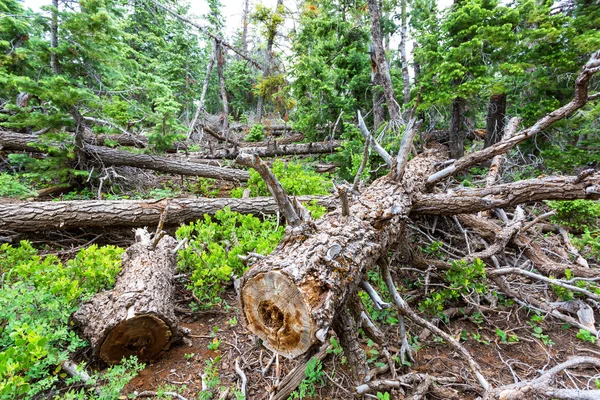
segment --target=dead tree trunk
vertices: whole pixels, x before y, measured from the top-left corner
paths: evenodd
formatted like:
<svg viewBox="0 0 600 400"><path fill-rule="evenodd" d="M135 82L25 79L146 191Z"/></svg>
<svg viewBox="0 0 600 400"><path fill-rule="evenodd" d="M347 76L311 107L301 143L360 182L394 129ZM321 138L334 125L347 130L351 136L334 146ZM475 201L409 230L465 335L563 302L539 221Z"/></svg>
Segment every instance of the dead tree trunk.
<svg viewBox="0 0 600 400"><path fill-rule="evenodd" d="M249 172L231 168L224 168L207 165L191 163L183 161L174 160L167 157L155 156L147 154L136 154L125 151L98 146L90 145L84 145L83 148L87 159L91 162L99 162L105 165L120 166L129 166L152 170L160 172L179 175L196 176L233 181L247 181L249 178ZM9 150L13 150L26 151L31 150L39 152L39 149L35 145L37 138L31 135L24 135L12 134L0 131L0 147Z"/></svg>
<svg viewBox="0 0 600 400"><path fill-rule="evenodd" d="M410 101L410 80L408 66L408 60L406 52L406 48L408 39L407 18L407 0L401 0L401 40L399 46L400 53L401 57L402 73L403 79L403 99L405 108Z"/></svg>
<svg viewBox="0 0 600 400"><path fill-rule="evenodd" d="M397 121L401 120L398 105L396 101L395 95L388 64L383 43L381 28L381 14L377 0L368 0L368 5L371 23L371 31L373 42L373 48L378 71L380 73L382 85L391 121Z"/></svg>
<svg viewBox="0 0 600 400"><path fill-rule="evenodd" d="M206 214L211 215L228 206L234 212L259 216L276 214L278 210L275 200L269 197L245 198L244 199L226 198L186 198L157 200L119 200L115 201L87 200L48 202L24 202L0 204L0 231L19 232L36 232L61 229L90 228L142 227L156 225L167 206L169 211L164 218L164 225L177 225L201 219ZM315 200L320 205L333 210L335 200L331 197L301 196L297 198L300 202L309 202Z"/></svg>
<svg viewBox="0 0 600 400"><path fill-rule="evenodd" d="M373 96L373 112L374 124L373 131L377 132L385 120L385 109L383 108L383 104L385 101L385 96L382 90L381 91L382 81L381 76L378 69L374 51L371 45L370 54L372 72L371 75L371 80Z"/></svg>
<svg viewBox="0 0 600 400"><path fill-rule="evenodd" d="M458 97L453 100L452 105L451 124L449 134L449 140L450 158L455 159L461 158L464 154L464 146L465 132L464 125L465 99Z"/></svg>
<svg viewBox="0 0 600 400"><path fill-rule="evenodd" d="M83 335L90 343L95 355L110 364L119 363L124 357L137 356L140 361L148 361L153 359L168 346L177 333L177 322L174 311L172 280L176 265L174 250L177 243L171 236L164 236L155 247L147 230L138 229L136 233L136 243L129 248L123 257L123 268L117 279L114 289L97 294L72 315L72 321L81 328Z"/></svg>
<svg viewBox="0 0 600 400"><path fill-rule="evenodd" d="M221 130L225 133L226 143L229 136L229 109L227 96L227 92L225 87L224 72L224 66L225 62L223 50L222 45L218 42L216 42L217 75L218 73L220 91L222 106L223 108L221 118Z"/></svg>
<svg viewBox="0 0 600 400"><path fill-rule="evenodd" d="M244 0L244 5L242 17L242 28L241 43L242 51L243 53L247 53L248 43L248 27L249 5L249 0Z"/></svg>
<svg viewBox="0 0 600 400"><path fill-rule="evenodd" d="M488 110L486 122L486 130L484 143L484 147L488 147L500 141L502 137L502 132L504 131L506 107L506 101L507 97L506 94L496 94L491 96L488 105Z"/></svg>
<svg viewBox="0 0 600 400"><path fill-rule="evenodd" d="M189 140L194 132L196 124L200 115L200 114L204 112L204 104L208 86L212 70L213 69L216 57L216 39L213 43L213 50L210 58L208 62L207 67L205 79L203 83L201 94L199 102L198 107L190 125L188 135Z"/></svg>

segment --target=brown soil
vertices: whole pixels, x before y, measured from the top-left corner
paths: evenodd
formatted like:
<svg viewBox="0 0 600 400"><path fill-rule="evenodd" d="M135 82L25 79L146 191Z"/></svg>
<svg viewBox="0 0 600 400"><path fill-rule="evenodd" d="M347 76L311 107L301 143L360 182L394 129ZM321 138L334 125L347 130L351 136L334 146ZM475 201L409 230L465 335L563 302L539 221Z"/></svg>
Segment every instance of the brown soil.
<svg viewBox="0 0 600 400"><path fill-rule="evenodd" d="M248 377L248 399L268 399L278 380L296 365L296 361L280 359L281 370L278 376L274 362L264 376L261 372L272 356L271 352L261 346L249 332L244 329L233 292L229 292L226 301L227 311L220 310L183 316L181 325L191 330L191 342L187 344L181 343L174 346L155 362L147 366L124 390L124 395L167 387L189 399L196 399L202 390L202 378L208 360L217 360L219 381L211 390L214 399L226 388L240 388L240 380L234 369L236 358ZM528 322L531 316L526 310L515 307L484 313L484 323L476 323L469 317L457 318L442 328L457 337L469 338L462 342L481 365L486 376L493 385L511 384L515 378L526 380L539 376L541 372L575 355L600 356L600 349L575 337L577 331L573 328L566 329L562 324L548 318L539 325L554 344L546 345L539 338L533 337L532 327ZM459 383L453 387L460 392L461 399L474 399L480 394L467 366L456 353L437 338L431 336L421 343L414 362L410 368L404 367L399 373L415 372L426 373L436 376L452 376L457 378ZM329 354L324 362L324 371L348 393L326 378L323 385L317 385L315 398L326 399L352 399L353 384L342 354ZM595 381L589 379L600 371L580 369L559 375L559 386L563 380L568 387L575 383L581 388L595 388ZM392 351L397 351L397 327L386 325L386 332ZM372 367L384 360L375 355L376 345L370 348L365 338L363 343ZM515 343L503 343L496 333L496 328L518 336L519 341ZM422 333L418 327L408 326L412 337ZM209 350L208 346L217 339L221 342L217 350ZM404 399L404 394L393 390L391 398Z"/></svg>

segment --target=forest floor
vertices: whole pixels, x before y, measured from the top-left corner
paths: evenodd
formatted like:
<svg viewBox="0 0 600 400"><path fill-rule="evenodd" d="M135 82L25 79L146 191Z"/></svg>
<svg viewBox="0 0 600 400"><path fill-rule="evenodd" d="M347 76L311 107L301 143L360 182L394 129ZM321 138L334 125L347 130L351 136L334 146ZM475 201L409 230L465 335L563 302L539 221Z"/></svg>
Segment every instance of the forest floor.
<svg viewBox="0 0 600 400"><path fill-rule="evenodd" d="M204 386L216 394L230 386L239 387L240 379L234 368L237 359L248 378L248 399L268 399L277 382L296 366L297 361L281 358L279 374L274 361L265 373L261 372L272 358L272 352L264 348L243 326L235 294L232 288L227 294L224 309L182 315L182 326L191 330L190 342L175 345L154 362L149 364L124 390L124 395L167 388L189 399L196 398ZM486 376L496 385L514 383L517 376L520 380L533 379L546 369L577 355L600 355L596 346L576 339L573 330L556 321L545 320L538 324L530 321L532 315L525 310L514 307L506 307L499 311L468 316L452 320L445 326L445 330L464 340L463 344L481 365ZM479 394L471 390L478 385L471 381L469 371L456 353L439 338L431 336L417 346L415 361L410 368L406 367L398 373L416 372L439 376L455 376L463 399L475 399ZM323 382L315 382L316 399L345 399L354 397L350 390L354 385L342 354L333 348L322 364L327 374ZM578 387L594 388L595 383L589 380L589 374L580 374L576 371L570 371L559 378L575 382ZM370 367L375 368L375 364L384 361L377 350L378 346L363 338L362 345L368 357ZM399 343L397 326L385 324L384 328L392 353L399 350L392 344ZM494 328L518 337L518 342L503 343ZM531 325L541 326L544 334L536 338ZM420 328L409 326L409 334L417 336L422 333ZM405 399L404 394L393 390L391 398ZM185 304L186 290L179 290L180 300ZM211 377L210 366L217 366Z"/></svg>

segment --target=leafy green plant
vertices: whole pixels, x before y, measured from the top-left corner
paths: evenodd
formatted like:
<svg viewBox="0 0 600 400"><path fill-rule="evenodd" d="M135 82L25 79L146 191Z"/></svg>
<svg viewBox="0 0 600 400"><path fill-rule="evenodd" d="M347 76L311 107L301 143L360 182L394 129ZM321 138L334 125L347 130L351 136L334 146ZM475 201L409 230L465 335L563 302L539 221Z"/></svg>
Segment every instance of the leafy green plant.
<svg viewBox="0 0 600 400"><path fill-rule="evenodd" d="M502 343L514 343L519 342L519 340L517 336L513 334L510 335L506 332L498 328L496 328L496 334L500 339Z"/></svg>
<svg viewBox="0 0 600 400"><path fill-rule="evenodd" d="M271 165L271 170L278 179L287 193L292 196L307 195L323 195L328 193L332 187L332 183L326 174L320 174L310 169L304 164L297 162L285 162L281 160L277 160ZM263 196L271 196L265 183L257 172L251 169L248 184L252 197ZM232 197L241 197L243 193L243 187L236 190L232 191Z"/></svg>
<svg viewBox="0 0 600 400"><path fill-rule="evenodd" d="M577 338L582 340L593 344L596 342L597 338L596 336L591 334L588 330L582 329L580 329L576 336Z"/></svg>
<svg viewBox="0 0 600 400"><path fill-rule="evenodd" d="M259 142L263 140L265 136L266 132L265 130L265 126L264 126L260 124L256 124L251 127L250 132L246 135L245 140L249 142Z"/></svg>
<svg viewBox="0 0 600 400"><path fill-rule="evenodd" d="M591 230L587 227L584 227L584 233L579 237L571 236L572 240L575 247L580 251L581 255L590 259L600 260L600 229L595 230Z"/></svg>
<svg viewBox="0 0 600 400"><path fill-rule="evenodd" d="M220 339L219 339L215 337L208 345L207 348L212 351L218 351L220 347L220 343L221 343Z"/></svg>
<svg viewBox="0 0 600 400"><path fill-rule="evenodd" d="M308 362L305 371L305 378L294 392L293 391L287 399L304 399L308 397L313 397L316 393L316 385L324 385L324 373L322 370L322 365L321 361L315 358L310 359Z"/></svg>
<svg viewBox="0 0 600 400"><path fill-rule="evenodd" d="M25 185L21 183L17 177L13 175L5 173L0 173L0 198L4 197L27 198L28 197L36 196L36 192L32 190Z"/></svg>
<svg viewBox="0 0 600 400"><path fill-rule="evenodd" d="M3 281L0 291L0 318L2 322L0 332L0 398L32 398L57 384L64 376L52 373L62 361L68 360L69 353L87 345L69 327L69 316L78 307L78 303L104 288L111 286L120 268L120 256L123 250L112 246L98 247L94 245L78 253L76 257L64 264L54 255L40 256L29 242L24 241L18 246L0 245L0 271Z"/></svg>
<svg viewBox="0 0 600 400"><path fill-rule="evenodd" d="M188 247L178 252L178 265L181 270L191 272L191 283L190 287L201 302L200 307L208 308L221 302L220 294L229 283L232 275L241 276L245 271L247 267L238 256L252 252L265 255L271 252L283 236L284 230L273 217L263 221L251 215L244 215L225 209L217 212L214 217L206 216L202 219L180 227L176 233L179 240L189 238Z"/></svg>
<svg viewBox="0 0 600 400"><path fill-rule="evenodd" d="M551 347L554 343L549 337L548 335L544 334L541 326L539 326L544 319L543 317L537 314L535 314L530 317L530 319L527 323L531 326L533 332L532 336L537 338L541 340L543 344Z"/></svg>
<svg viewBox="0 0 600 400"><path fill-rule="evenodd" d="M391 397L390 396L389 392L385 392L383 393L381 392L377 392L377 396L376 394L378 400L390 400Z"/></svg>
<svg viewBox="0 0 600 400"><path fill-rule="evenodd" d="M485 345L489 345L490 343L490 342L482 338L481 334L478 332L473 332L475 333L471 333L471 337L478 342Z"/></svg>
<svg viewBox="0 0 600 400"><path fill-rule="evenodd" d="M487 292L485 273L485 264L479 258L470 263L462 261L453 261L450 269L444 275L444 279L451 287L433 291L423 302L419 303L419 309L432 315L436 315L443 320L447 320L447 318L443 313L447 303L458 300L462 295L466 295L472 292L482 294Z"/></svg>
<svg viewBox="0 0 600 400"><path fill-rule="evenodd" d="M555 215L550 218L552 222L575 228L589 227L594 227L598 226L600 219L600 204L598 201L578 199L579 200L561 201L549 201L547 202L550 207L556 211Z"/></svg>

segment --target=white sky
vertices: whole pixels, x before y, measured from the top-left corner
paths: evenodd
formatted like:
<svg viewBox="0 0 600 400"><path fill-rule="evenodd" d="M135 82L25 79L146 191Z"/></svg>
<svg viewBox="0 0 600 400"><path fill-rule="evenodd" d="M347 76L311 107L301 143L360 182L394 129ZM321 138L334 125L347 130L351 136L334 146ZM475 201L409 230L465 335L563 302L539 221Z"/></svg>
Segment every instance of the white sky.
<svg viewBox="0 0 600 400"><path fill-rule="evenodd" d="M226 20L226 36L231 37L235 30L240 29L243 9L243 0L221 0L222 6L222 13ZM191 14L198 17L208 13L208 3L204 0L187 0L191 5ZM51 0L21 0L25 7L28 7L34 10L38 10L43 6L51 4ZM278 0L250 0L250 12L256 4L262 4L270 8L274 8ZM289 8L296 9L295 1L284 1L284 5Z"/></svg>

